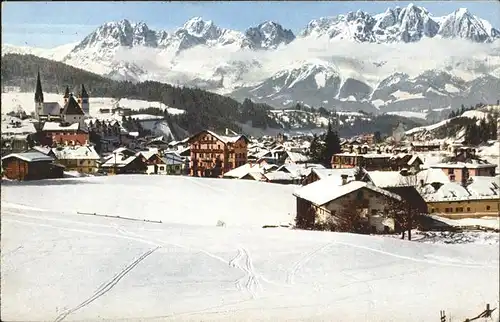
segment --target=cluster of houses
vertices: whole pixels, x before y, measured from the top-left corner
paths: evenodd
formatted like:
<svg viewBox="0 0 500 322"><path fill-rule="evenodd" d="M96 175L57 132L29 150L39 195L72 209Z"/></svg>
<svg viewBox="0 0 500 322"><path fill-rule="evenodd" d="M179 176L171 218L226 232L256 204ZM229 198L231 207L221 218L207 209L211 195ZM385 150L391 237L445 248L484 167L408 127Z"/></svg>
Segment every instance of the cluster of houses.
<svg viewBox="0 0 500 322"><path fill-rule="evenodd" d="M40 144L31 148L23 146L17 151L1 157L3 176L9 179L32 180L63 177L69 171L97 175L124 174L179 175L248 180L281 184L301 185L294 194L297 200L297 220L305 228L311 228L323 221L339 217L346 202L354 200L362 206L375 232L396 230L395 223L387 218L386 214L392 202L403 199L411 202L413 208L422 213L437 214L453 218L499 216L500 178L495 165L482 160L474 147L451 146L447 157L431 162L426 157L430 153L443 151L442 144L434 142L410 142L406 144L374 144L371 136L365 136L341 142L342 151L332 156L329 167L311 162L308 154L311 138L307 136L286 137L281 134L276 137L252 138L227 130L223 134L205 130L179 141L168 142L162 137L142 139L124 130L118 120L104 121L90 118L88 96L84 86L76 98L66 89L63 106L53 102L45 103L38 74L35 98L35 116L38 121ZM100 153L90 141L91 132L100 136Z"/></svg>

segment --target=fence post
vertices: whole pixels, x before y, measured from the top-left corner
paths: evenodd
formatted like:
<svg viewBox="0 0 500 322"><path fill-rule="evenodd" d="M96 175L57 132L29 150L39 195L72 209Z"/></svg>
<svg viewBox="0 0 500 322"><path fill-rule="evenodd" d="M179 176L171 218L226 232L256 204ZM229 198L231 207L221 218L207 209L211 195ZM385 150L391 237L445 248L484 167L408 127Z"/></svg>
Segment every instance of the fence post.
<svg viewBox="0 0 500 322"><path fill-rule="evenodd" d="M446 322L446 317L445 312L446 311L442 310L440 312L440 321L442 322Z"/></svg>
<svg viewBox="0 0 500 322"><path fill-rule="evenodd" d="M492 310L491 312L490 308L490 304L489 303L487 304L486 305L485 317L489 318L490 317L491 317Z"/></svg>

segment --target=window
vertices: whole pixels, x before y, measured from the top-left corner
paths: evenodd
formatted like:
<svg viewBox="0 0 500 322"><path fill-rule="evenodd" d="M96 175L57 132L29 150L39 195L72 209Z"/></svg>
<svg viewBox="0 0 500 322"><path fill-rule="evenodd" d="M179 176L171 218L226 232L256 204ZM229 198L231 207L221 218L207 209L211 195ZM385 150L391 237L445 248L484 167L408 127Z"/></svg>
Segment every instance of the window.
<svg viewBox="0 0 500 322"><path fill-rule="evenodd" d="M490 206L488 204L486 207L486 210L490 210Z"/></svg>
<svg viewBox="0 0 500 322"><path fill-rule="evenodd" d="M470 212L470 207L467 207L467 212Z"/></svg>
<svg viewBox="0 0 500 322"><path fill-rule="evenodd" d="M430 212L432 213L435 213L435 209L433 208L432 207Z"/></svg>

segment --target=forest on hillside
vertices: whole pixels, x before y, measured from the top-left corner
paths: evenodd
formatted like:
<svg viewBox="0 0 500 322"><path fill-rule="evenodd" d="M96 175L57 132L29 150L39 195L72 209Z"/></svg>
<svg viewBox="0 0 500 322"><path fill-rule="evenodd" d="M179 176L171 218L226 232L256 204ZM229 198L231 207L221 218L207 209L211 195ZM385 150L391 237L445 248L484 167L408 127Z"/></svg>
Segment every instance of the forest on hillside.
<svg viewBox="0 0 500 322"><path fill-rule="evenodd" d="M264 129L268 127L280 128L278 124L268 117L269 106L265 104L257 104L247 100L242 104L231 98L195 88L179 87L153 81L135 83L128 81L117 81L58 62L32 55L9 54L2 56L1 72L2 80L2 87L9 86L19 86L23 92L33 91L35 86L37 72L40 71L44 92L62 93L67 85L76 93L83 83L91 97L104 97L125 98L152 101L158 101L168 106L186 111L183 115L171 116L165 113L165 118L191 133L204 129L222 130L228 128L238 132L242 129L236 124L250 122L252 126Z"/></svg>

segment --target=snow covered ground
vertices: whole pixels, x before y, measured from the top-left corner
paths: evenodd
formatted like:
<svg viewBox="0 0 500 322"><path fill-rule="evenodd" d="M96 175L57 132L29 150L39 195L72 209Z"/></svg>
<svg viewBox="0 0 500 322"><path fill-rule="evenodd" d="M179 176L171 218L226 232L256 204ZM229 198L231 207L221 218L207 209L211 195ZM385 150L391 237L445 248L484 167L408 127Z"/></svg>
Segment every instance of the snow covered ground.
<svg viewBox="0 0 500 322"><path fill-rule="evenodd" d="M295 211L295 201L291 194L296 187L247 181L160 176L121 176L74 178L23 183L1 182L2 247L2 319L7 320L50 320L59 321L100 319L138 321L433 321L442 309L456 321L476 316L489 303L495 307L499 300L499 246L470 244L460 245L427 244L377 236L291 230L283 228L261 229L262 225L287 221ZM141 221L78 215L77 211L137 218ZM226 222L226 227L216 227L219 220ZM159 220L163 223L145 222L141 219Z"/></svg>
<svg viewBox="0 0 500 322"><path fill-rule="evenodd" d="M426 112L405 111L396 111L394 112L388 112L385 114L391 115L395 115L403 117L412 118L426 119L428 113Z"/></svg>

